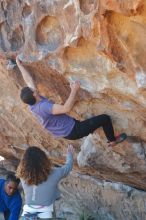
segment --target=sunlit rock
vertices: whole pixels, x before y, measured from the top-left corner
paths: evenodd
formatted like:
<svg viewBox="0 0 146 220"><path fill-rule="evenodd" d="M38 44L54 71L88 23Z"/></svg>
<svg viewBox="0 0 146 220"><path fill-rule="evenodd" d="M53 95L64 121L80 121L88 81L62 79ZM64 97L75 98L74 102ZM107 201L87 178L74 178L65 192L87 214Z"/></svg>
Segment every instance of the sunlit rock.
<svg viewBox="0 0 146 220"><path fill-rule="evenodd" d="M69 143L75 144L75 161L74 170L75 176L67 179L66 195L70 195L70 201L74 201L72 207L64 200L60 209L69 212L79 213L78 200L83 202L82 208L99 211L99 219L113 219L117 220L134 219L144 219L144 205L145 193L135 191L134 187L146 191L146 152L146 64L145 60L146 54L146 2L142 0L129 0L125 1L109 0L39 0L35 1L25 0L21 1L13 0L2 0L0 4L0 116L0 155L9 161L18 161L23 153L29 145L40 146L51 158L55 165L60 165L64 163L64 154ZM81 120L103 113L111 116L116 135L124 131L128 136L126 141L110 149L101 127L95 133L81 140L75 141L68 141L64 139L56 139L40 126L19 98L20 90L25 84L19 71L14 62L17 54L24 65L30 72L36 83L41 94L59 103L64 103L70 92L69 83L78 79L81 83L81 89L77 97L77 101L71 113L76 119ZM119 186L112 191L111 195L107 194L108 190L103 183L99 184L100 180L95 186L91 179L99 179L111 181L111 186ZM121 182L123 187L133 187L128 191L121 192L118 182ZM78 186L78 190L72 187L72 184ZM10 169L11 165L6 168Z"/></svg>

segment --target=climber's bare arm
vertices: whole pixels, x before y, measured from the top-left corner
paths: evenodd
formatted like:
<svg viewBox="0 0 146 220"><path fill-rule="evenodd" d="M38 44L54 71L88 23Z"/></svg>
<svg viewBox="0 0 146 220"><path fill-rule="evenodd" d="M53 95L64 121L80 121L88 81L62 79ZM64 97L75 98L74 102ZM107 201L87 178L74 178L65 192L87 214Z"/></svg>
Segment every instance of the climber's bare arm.
<svg viewBox="0 0 146 220"><path fill-rule="evenodd" d="M28 87L30 87L33 91L37 91L36 85L35 84L30 74L24 67L22 64L22 63L19 59L17 55L16 60L17 65L21 72L24 80Z"/></svg>
<svg viewBox="0 0 146 220"><path fill-rule="evenodd" d="M54 104L52 110L52 114L56 115L58 114L62 114L69 113L72 109L73 105L74 105L77 93L77 91L78 91L80 87L80 83L78 81L74 81L76 82L71 83L70 88L71 86L71 91L69 96L64 105Z"/></svg>

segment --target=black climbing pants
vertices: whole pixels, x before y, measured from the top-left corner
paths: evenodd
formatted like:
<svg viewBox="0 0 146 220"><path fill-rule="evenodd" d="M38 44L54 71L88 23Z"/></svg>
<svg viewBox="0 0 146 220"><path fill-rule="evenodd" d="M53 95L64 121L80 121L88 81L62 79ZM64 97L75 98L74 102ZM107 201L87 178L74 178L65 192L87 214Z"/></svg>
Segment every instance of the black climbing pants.
<svg viewBox="0 0 146 220"><path fill-rule="evenodd" d="M71 140L75 140L87 136L91 133L92 133L98 128L102 127L104 131L105 135L107 139L107 140L111 142L116 140L115 136L114 135L114 130L112 124L111 119L108 115L104 114L96 116L95 116L89 119L82 121L75 120L75 124L73 128L73 129L70 134L66 137L64 138Z"/></svg>

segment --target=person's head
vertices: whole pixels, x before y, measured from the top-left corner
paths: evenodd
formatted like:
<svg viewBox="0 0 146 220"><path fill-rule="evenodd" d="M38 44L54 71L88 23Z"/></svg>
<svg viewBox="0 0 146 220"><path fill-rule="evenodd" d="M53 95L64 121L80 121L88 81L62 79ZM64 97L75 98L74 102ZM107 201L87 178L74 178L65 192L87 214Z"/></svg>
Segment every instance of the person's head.
<svg viewBox="0 0 146 220"><path fill-rule="evenodd" d="M18 188L19 182L20 184L20 179L19 179L13 174L11 173L7 175L6 178L5 183L5 187L4 188L6 193L10 196L11 196L15 193Z"/></svg>
<svg viewBox="0 0 146 220"><path fill-rule="evenodd" d="M47 180L49 173L50 175L51 169L51 162L49 158L47 156L44 151L43 151L39 148L34 146L30 146L25 152L21 160L17 169L17 176L22 179L29 185L37 185Z"/></svg>
<svg viewBox="0 0 146 220"><path fill-rule="evenodd" d="M37 100L35 92L30 88L28 87L23 87L21 91L20 96L21 100L26 104L33 105L35 104Z"/></svg>

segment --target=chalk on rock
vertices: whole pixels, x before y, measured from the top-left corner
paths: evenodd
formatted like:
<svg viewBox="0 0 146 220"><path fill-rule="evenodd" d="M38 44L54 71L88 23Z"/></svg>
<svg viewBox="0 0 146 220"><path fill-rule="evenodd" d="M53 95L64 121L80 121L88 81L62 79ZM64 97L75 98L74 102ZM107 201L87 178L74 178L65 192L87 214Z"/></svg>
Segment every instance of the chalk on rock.
<svg viewBox="0 0 146 220"><path fill-rule="evenodd" d="M81 151L79 153L77 157L77 160L79 167L83 167L88 166L88 159L93 155L91 154L95 154L97 152L96 143L94 140L94 138L98 139L100 138L98 135L98 138L96 133L96 135L94 134L89 134L88 136L83 139L83 144L81 146Z"/></svg>
<svg viewBox="0 0 146 220"><path fill-rule="evenodd" d="M24 55L22 53L18 55L19 60L22 61L24 60Z"/></svg>
<svg viewBox="0 0 146 220"><path fill-rule="evenodd" d="M16 67L16 62L13 60L9 59L8 62L7 66L7 70L11 70L14 69L15 65Z"/></svg>

